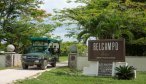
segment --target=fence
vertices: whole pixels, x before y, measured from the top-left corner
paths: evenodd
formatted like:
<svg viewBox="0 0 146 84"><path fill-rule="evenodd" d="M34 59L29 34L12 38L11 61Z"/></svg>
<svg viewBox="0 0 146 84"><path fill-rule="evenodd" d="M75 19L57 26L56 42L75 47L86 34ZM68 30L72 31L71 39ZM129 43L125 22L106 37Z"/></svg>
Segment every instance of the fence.
<svg viewBox="0 0 146 84"><path fill-rule="evenodd" d="M0 55L0 67L20 67L21 65L21 54L2 54L4 55Z"/></svg>
<svg viewBox="0 0 146 84"><path fill-rule="evenodd" d="M133 66L138 70L136 71L146 71L146 56L126 56L126 58L125 59L128 64L128 65ZM77 69L79 70L83 70L83 67L88 67L89 65L88 57L87 56L83 56L82 58L82 56L78 56L77 59Z"/></svg>

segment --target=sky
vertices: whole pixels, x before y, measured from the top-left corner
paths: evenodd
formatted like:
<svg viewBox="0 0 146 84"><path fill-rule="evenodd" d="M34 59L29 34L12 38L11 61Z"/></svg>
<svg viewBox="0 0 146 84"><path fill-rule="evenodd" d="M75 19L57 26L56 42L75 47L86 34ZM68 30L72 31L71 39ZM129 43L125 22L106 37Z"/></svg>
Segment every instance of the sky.
<svg viewBox="0 0 146 84"><path fill-rule="evenodd" d="M54 14L53 9L62 10L60 9L67 8L73 8L78 6L82 4L73 3L69 3L65 2L68 0L43 0L44 4L42 6L41 4L41 9L47 10L46 11L47 13L51 13ZM76 41L76 39L64 37L64 35L68 32L65 30L66 26L61 26L63 27L58 27L55 31L51 32L55 35L60 36L62 37L60 38L64 40L62 41Z"/></svg>

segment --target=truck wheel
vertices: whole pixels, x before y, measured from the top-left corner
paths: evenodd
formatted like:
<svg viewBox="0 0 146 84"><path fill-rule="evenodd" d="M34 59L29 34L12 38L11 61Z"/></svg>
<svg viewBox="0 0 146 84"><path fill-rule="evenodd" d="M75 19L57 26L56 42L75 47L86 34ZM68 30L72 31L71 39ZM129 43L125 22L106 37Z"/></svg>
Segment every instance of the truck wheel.
<svg viewBox="0 0 146 84"><path fill-rule="evenodd" d="M28 65L24 64L22 64L22 68L24 69L28 69Z"/></svg>
<svg viewBox="0 0 146 84"><path fill-rule="evenodd" d="M37 65L38 68L42 67L40 66L42 65Z"/></svg>
<svg viewBox="0 0 146 84"><path fill-rule="evenodd" d="M52 63L51 64L52 67L56 67L56 62Z"/></svg>
<svg viewBox="0 0 146 84"><path fill-rule="evenodd" d="M41 65L41 69L44 70L47 68L47 60L44 60L42 64Z"/></svg>

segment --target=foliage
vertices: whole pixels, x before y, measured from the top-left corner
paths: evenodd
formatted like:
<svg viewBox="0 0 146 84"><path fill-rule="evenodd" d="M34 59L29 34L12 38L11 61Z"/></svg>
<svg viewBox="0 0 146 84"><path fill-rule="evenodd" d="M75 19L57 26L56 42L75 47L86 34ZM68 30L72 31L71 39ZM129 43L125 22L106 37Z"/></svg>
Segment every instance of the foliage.
<svg viewBox="0 0 146 84"><path fill-rule="evenodd" d="M134 80L118 80L114 79L111 77L96 77L86 76L82 75L80 71L73 70L66 67L64 67L62 68L52 69L51 71L47 71L41 74L39 77L31 79L27 79L19 81L16 83L14 84L145 84L146 82L145 77L146 79L146 72L138 72L137 74L137 78Z"/></svg>
<svg viewBox="0 0 146 84"><path fill-rule="evenodd" d="M82 3L84 5L69 9L71 8L61 10L56 12L57 14L55 17L61 21L63 21L69 24L69 25L76 24L77 24L78 27L75 28L76 31L72 31L74 29L70 29L71 31L68 35L71 36L77 35L77 38L78 40L83 42L84 43L91 37L95 37L98 39L114 39L125 38L126 40L126 44L133 45L131 44L145 45L146 39L145 41L146 33L146 13L145 9L146 5L145 4L145 0L77 0L74 2L78 3Z"/></svg>
<svg viewBox="0 0 146 84"><path fill-rule="evenodd" d="M142 45L130 44L126 44L126 56L146 56L146 50L145 52L146 48L146 45Z"/></svg>
<svg viewBox="0 0 146 84"><path fill-rule="evenodd" d="M10 32L6 32L8 33L4 36L3 36L2 40L3 39L7 41L7 44L4 45L6 45L11 43L14 44L15 48L16 46L16 50L14 50L18 53L23 53L24 49L30 45L30 41L29 38L32 37L39 37L46 36L50 37L52 35L49 35L49 31L50 32L54 30L54 27L50 24L39 23L35 24L37 23L32 23L28 22L24 20L20 20L22 21L17 21L17 23L13 24L11 24L11 27L13 27L13 30ZM25 23L23 22L25 21Z"/></svg>
<svg viewBox="0 0 146 84"><path fill-rule="evenodd" d="M120 67L116 67L115 70L117 71L116 74L117 79L128 80L135 78L134 77L134 72L135 68L132 66L118 66Z"/></svg>
<svg viewBox="0 0 146 84"><path fill-rule="evenodd" d="M67 61L68 60L68 56L59 56L59 62Z"/></svg>
<svg viewBox="0 0 146 84"><path fill-rule="evenodd" d="M87 5L84 6L80 6L76 8L70 9L65 9L57 13L59 14L56 17L61 20L69 20L73 21L72 24L76 24L76 22L79 26L80 32L78 35L78 39L80 40L82 39L86 41L87 39L88 38L92 36L100 38L119 38L124 37L128 40L134 39L133 38L134 36L138 36L136 39L142 38L140 36L134 34L140 34L138 33L144 34L145 32L145 18L144 3L138 3L127 0L124 1L126 2L119 2L116 0L96 0L98 1L90 0L91 1L85 0L78 0L75 2L79 2ZM70 33L74 34L73 32ZM128 38L125 37L129 36L128 37Z"/></svg>
<svg viewBox="0 0 146 84"><path fill-rule="evenodd" d="M30 44L29 38L32 36L41 37L41 36L45 36L50 37L51 35L49 33L54 30L56 26L51 24L45 23L43 22L46 17L50 16L50 14L45 12L44 10L40 9L40 5L43 4L42 1L43 0L1 0L0 3L1 7L0 8L0 42L4 41L3 40L7 42L7 44L0 46L2 49L2 47L7 45L8 44L14 44L14 45L16 48L16 52L19 53L23 53L25 48L29 46L27 45L31 45Z"/></svg>
<svg viewBox="0 0 146 84"><path fill-rule="evenodd" d="M81 43L71 42L62 42L61 45L61 54L64 55L68 55L69 51L70 53L69 49L71 45L75 44L77 46L78 52L80 55L84 53L87 49L87 46Z"/></svg>

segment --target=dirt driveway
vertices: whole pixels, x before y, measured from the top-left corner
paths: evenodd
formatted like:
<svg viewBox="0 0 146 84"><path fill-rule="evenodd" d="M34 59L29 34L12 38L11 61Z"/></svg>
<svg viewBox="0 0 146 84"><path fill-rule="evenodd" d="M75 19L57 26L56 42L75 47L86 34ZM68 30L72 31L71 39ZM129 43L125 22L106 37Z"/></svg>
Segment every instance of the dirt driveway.
<svg viewBox="0 0 146 84"><path fill-rule="evenodd" d="M11 83L17 80L24 79L32 77L36 77L37 76L43 72L47 70L48 71L54 68L49 67L48 69L44 70L40 70L36 68L32 67L27 70L19 69L12 69L0 70L0 84L13 84ZM61 63L57 63L57 67L67 66L67 62L63 62Z"/></svg>

